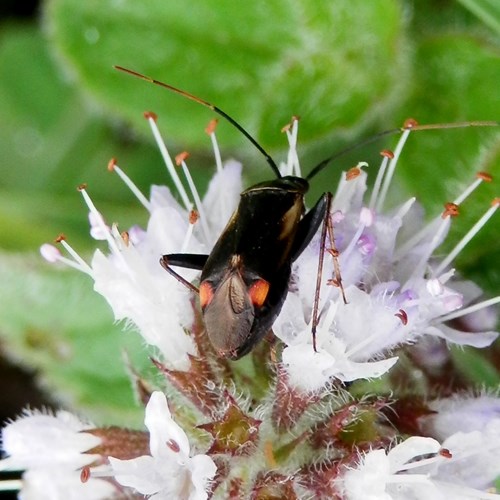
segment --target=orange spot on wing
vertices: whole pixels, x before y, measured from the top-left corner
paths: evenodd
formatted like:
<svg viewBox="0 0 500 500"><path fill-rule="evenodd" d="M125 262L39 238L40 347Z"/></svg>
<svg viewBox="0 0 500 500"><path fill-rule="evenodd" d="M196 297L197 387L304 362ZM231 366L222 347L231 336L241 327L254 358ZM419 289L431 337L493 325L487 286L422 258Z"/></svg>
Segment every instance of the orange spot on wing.
<svg viewBox="0 0 500 500"><path fill-rule="evenodd" d="M254 306L259 307L263 305L265 301L268 294L270 285L267 281L263 279L259 279L252 284L248 290L249 296L251 301Z"/></svg>
<svg viewBox="0 0 500 500"><path fill-rule="evenodd" d="M214 295L214 291L212 286L209 282L205 281L200 284L199 290L200 304L202 308L204 308L209 305L209 304L212 300Z"/></svg>

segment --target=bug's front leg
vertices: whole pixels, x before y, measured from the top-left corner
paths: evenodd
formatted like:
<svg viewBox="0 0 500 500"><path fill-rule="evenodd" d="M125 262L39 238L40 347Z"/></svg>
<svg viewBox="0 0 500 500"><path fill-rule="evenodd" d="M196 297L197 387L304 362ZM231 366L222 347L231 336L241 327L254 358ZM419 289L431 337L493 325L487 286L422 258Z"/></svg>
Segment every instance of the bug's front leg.
<svg viewBox="0 0 500 500"><path fill-rule="evenodd" d="M333 256L334 266L335 278L329 281L330 284L334 284L340 288L344 303L347 303L343 286L338 259L338 251L335 244L332 220L330 215L332 200L332 194L326 191L317 202L315 206L303 217L299 224L293 258L294 261L307 246L322 223L323 223L320 241L320 249L318 263L317 278L313 308L312 319L312 327L313 347L315 352L317 352L316 343L316 331L319 320L319 304L321 283L325 251L327 251ZM327 233L330 240L330 248L326 250L326 241Z"/></svg>

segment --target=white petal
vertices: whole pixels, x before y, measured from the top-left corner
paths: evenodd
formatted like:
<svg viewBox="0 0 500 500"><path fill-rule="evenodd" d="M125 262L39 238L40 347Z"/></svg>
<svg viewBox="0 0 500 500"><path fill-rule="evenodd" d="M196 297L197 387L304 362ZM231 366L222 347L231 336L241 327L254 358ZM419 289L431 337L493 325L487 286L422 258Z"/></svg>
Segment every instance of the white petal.
<svg viewBox="0 0 500 500"><path fill-rule="evenodd" d="M217 468L212 458L206 455L196 455L191 460L190 464L192 477L191 479L194 486L194 490L191 494L189 500L204 500L208 497L207 492L207 484L215 475Z"/></svg>
<svg viewBox="0 0 500 500"><path fill-rule="evenodd" d="M487 395L475 397L459 395L453 397L432 401L428 404L430 409L437 412L419 419L419 423L426 433L442 441L454 434L458 432L470 432L484 429L488 423L494 420L500 420L500 399L491 395Z"/></svg>
<svg viewBox="0 0 500 500"><path fill-rule="evenodd" d="M437 453L441 447L440 443L434 439L425 437L413 436L402 442L389 451L388 457L391 467L391 472L394 473L404 469L404 465L410 462L414 458L424 455Z"/></svg>
<svg viewBox="0 0 500 500"><path fill-rule="evenodd" d="M48 464L64 466L69 470L78 468L90 464L97 456L82 453L100 444L101 439L89 433L79 432L89 427L67 412L60 411L56 416L40 413L36 413L24 416L7 425L2 432L3 449L10 456L0 462L0 470L13 469L23 469L48 466Z"/></svg>
<svg viewBox="0 0 500 500"><path fill-rule="evenodd" d="M386 482L390 473L389 468L389 462L384 450L374 450L369 452L363 457L362 462L358 468L347 471L344 476L342 481L344 490L344 495L347 500L392 500L392 498L386 491Z"/></svg>
<svg viewBox="0 0 500 500"><path fill-rule="evenodd" d="M490 346L498 337L499 333L494 331L478 332L465 332L454 329L442 324L438 327L428 326L423 333L436 336L458 345L466 345L478 348L482 348Z"/></svg>
<svg viewBox="0 0 500 500"><path fill-rule="evenodd" d="M492 487L495 480L500 474L500 419L493 423L493 425L485 427L483 431L475 431L467 433L460 432L451 436L443 442L443 447L449 449L453 458L442 463L433 475L436 479L484 490Z"/></svg>
<svg viewBox="0 0 500 500"><path fill-rule="evenodd" d="M150 450L153 457L158 458L165 457L180 462L184 462L189 453L190 448L188 439L185 433L179 425L172 420L165 395L159 391L152 392L152 394L146 408L145 424L150 432ZM179 452L175 452L166 444L171 441L179 446Z"/></svg>
<svg viewBox="0 0 500 500"><path fill-rule="evenodd" d="M169 471L168 465L164 463L161 470L157 470L157 463L153 457L149 456L141 456L130 460L121 460L111 457L109 459L116 481L122 485L130 487L145 495L151 495L160 491L165 487L168 475L174 476L176 471L176 464L172 462L172 467Z"/></svg>
<svg viewBox="0 0 500 500"><path fill-rule="evenodd" d="M80 477L80 472L72 472L62 469L51 467L49 468L30 470L23 475L23 485L19 495L19 500L107 500L113 497L117 492L116 487L111 483L102 479L90 478L87 482L83 483Z"/></svg>
<svg viewBox="0 0 500 500"><path fill-rule="evenodd" d="M203 206L208 218L208 223L212 233L214 242L226 225L237 206L242 190L242 179L241 175L242 167L241 163L234 161L227 161L221 172L217 172L211 180L209 184L207 192L203 200Z"/></svg>

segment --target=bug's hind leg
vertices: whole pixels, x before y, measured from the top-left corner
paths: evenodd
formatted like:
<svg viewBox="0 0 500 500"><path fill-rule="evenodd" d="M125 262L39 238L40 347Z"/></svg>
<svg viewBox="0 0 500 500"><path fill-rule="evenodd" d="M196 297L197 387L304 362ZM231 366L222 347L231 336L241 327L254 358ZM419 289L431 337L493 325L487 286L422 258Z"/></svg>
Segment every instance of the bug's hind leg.
<svg viewBox="0 0 500 500"><path fill-rule="evenodd" d="M186 287L197 294L199 293L199 289L184 278L180 274L173 270L171 266L177 266L185 268L201 270L204 266L209 255L195 254L169 254L167 255L163 255L160 259L160 264L169 274Z"/></svg>

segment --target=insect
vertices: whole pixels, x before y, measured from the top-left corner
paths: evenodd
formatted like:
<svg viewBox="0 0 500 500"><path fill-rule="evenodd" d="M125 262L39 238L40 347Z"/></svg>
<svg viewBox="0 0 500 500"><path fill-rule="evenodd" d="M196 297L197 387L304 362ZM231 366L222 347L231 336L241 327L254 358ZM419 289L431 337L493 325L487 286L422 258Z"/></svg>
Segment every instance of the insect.
<svg viewBox="0 0 500 500"><path fill-rule="evenodd" d="M337 257L330 214L332 194L328 192L324 193L310 210L306 212L304 197L309 188L309 181L334 159L381 136L400 132L401 128L388 130L352 147L345 149L321 162L304 178L293 176L282 176L274 160L264 149L243 127L224 111L210 103L184 91L131 70L116 65L119 70L160 86L207 107L224 118L250 141L265 158L276 178L252 186L241 193L239 204L209 255L195 254L169 254L162 257L159 263L171 274L188 287L198 292L206 331L211 343L220 357L236 360L249 353L252 349L270 330L281 309L287 295L292 264L308 245L322 224L321 249L318 261L317 285L312 318L313 347L316 351L315 333L318 322L319 289L328 232L331 246L328 250L334 258L335 278L334 283L339 287L346 303ZM201 270L199 290L173 270L172 266ZM413 129L436 128L442 125L419 126L413 125Z"/></svg>

